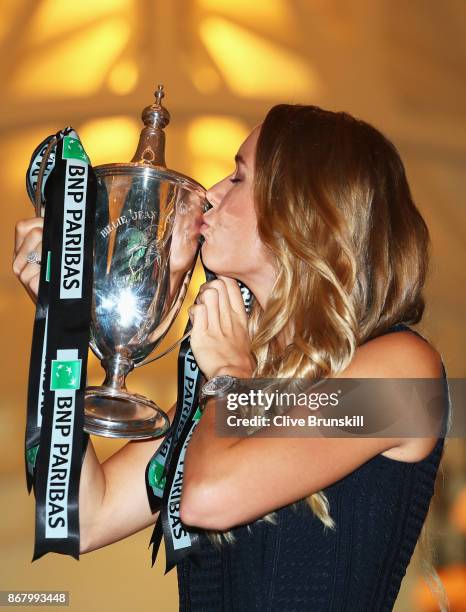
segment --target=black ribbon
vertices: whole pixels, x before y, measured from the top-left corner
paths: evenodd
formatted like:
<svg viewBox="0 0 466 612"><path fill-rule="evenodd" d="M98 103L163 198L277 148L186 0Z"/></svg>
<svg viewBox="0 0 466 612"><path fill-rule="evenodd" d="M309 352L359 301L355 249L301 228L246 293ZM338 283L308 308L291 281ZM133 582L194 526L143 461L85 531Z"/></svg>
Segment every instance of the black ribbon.
<svg viewBox="0 0 466 612"><path fill-rule="evenodd" d="M92 296L93 266L93 246L96 194L96 182L95 175L77 134L72 128L66 128L54 136L48 137L33 153L26 179L28 192L32 200L38 187L35 180L46 149L52 138L56 137L56 143L44 173L46 181L41 194L45 210L39 288L31 352L25 446L27 482L29 493L33 485L36 499L36 528L33 561L50 552L57 552L79 558L79 483L82 464L89 436L83 431L84 419L84 405Z"/></svg>
<svg viewBox="0 0 466 612"><path fill-rule="evenodd" d="M146 467L146 486L150 505L153 512L160 510L149 544L152 548L152 566L154 565L163 536L165 545L166 559L165 573L169 572L178 562L187 556L200 551L199 530L182 524L180 516L180 506L183 478L184 456L191 437L201 417L198 399L202 375L190 347L189 337L181 343L178 359L178 391L175 415L169 433ZM238 281L247 313L249 313L252 301L252 294L246 286ZM217 277L204 267L207 282ZM185 333L191 329L192 323L188 321Z"/></svg>
<svg viewBox="0 0 466 612"><path fill-rule="evenodd" d="M43 403L43 389L45 370L45 356L49 298L49 260L48 256L49 248L45 243L47 237L43 234L42 259L45 263L41 269L34 325L28 388L28 406L26 423L25 446L25 457L26 477L28 492L32 491L42 421ZM55 162L56 144L50 150L48 159L43 159L52 140L56 142L72 132L72 128L68 127L54 135L49 136L37 146L32 155L26 175L26 190L33 204L35 203L37 184L41 166L45 167L39 197L42 206L45 206L45 189L46 183ZM44 218L44 229L48 220ZM36 366L41 362L41 367Z"/></svg>

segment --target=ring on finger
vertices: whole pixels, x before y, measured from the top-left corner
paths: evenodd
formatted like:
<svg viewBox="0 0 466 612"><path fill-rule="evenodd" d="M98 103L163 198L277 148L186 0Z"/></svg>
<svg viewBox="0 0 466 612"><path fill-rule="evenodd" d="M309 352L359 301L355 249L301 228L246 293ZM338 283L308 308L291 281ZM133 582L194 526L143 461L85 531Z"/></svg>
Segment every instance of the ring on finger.
<svg viewBox="0 0 466 612"><path fill-rule="evenodd" d="M28 263L35 263L39 265L41 265L41 263L40 256L38 252L33 250L34 251L31 251L27 254L26 259Z"/></svg>

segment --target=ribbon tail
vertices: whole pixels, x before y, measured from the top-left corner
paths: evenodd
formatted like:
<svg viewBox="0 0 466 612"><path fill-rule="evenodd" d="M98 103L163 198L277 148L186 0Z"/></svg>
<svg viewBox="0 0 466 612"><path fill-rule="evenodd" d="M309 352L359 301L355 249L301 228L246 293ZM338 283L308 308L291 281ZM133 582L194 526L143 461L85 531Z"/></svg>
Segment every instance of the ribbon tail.
<svg viewBox="0 0 466 612"><path fill-rule="evenodd" d="M153 567L157 557L161 542L163 533L161 520L159 515L154 527L149 545L149 549L152 544L151 568Z"/></svg>

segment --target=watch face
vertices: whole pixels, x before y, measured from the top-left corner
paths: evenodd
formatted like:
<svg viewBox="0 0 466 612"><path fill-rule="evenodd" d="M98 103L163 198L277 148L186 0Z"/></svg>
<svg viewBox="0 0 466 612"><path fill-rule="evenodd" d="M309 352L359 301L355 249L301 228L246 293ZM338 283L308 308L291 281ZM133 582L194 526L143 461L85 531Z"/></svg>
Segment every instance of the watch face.
<svg viewBox="0 0 466 612"><path fill-rule="evenodd" d="M234 385L236 378L228 375L221 376L217 376L212 379L205 384L202 390L204 395L215 395L219 393L224 393Z"/></svg>

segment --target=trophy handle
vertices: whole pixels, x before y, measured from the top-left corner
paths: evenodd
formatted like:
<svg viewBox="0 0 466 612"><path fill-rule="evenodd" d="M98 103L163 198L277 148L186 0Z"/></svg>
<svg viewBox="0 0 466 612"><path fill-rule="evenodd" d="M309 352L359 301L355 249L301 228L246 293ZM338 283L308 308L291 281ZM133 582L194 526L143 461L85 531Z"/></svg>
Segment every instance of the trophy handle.
<svg viewBox="0 0 466 612"><path fill-rule="evenodd" d="M150 358L151 359L146 359L139 363L135 365L135 368L143 366L148 364L164 356L171 351L178 345L191 335L191 330L185 334L178 340L167 349L158 355L155 356Z"/></svg>

